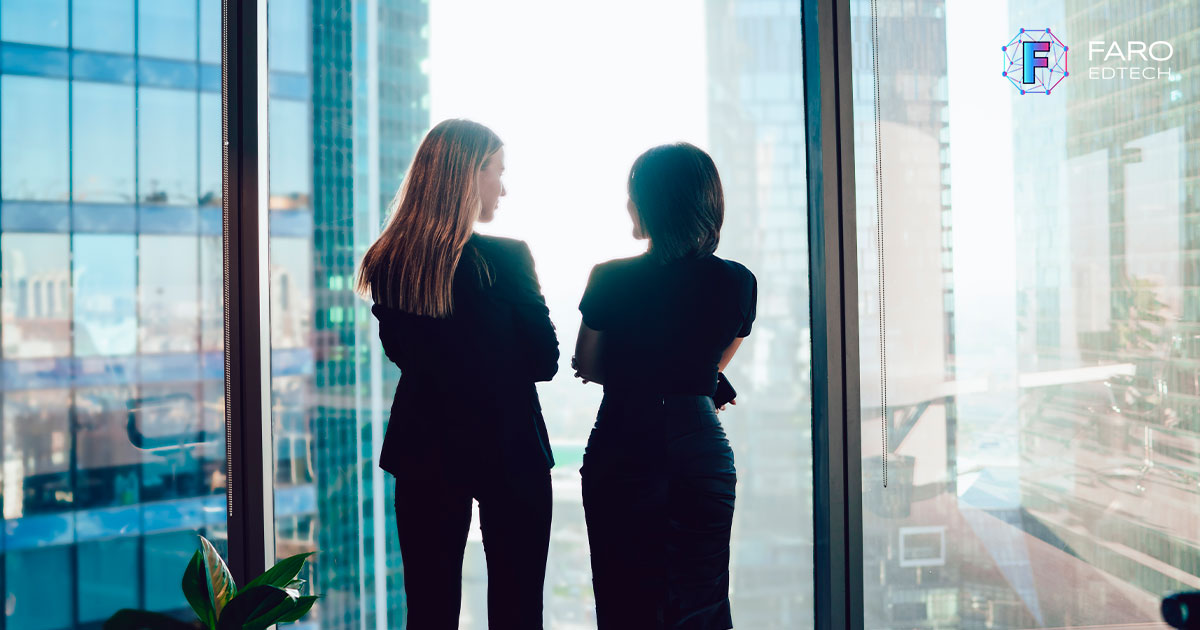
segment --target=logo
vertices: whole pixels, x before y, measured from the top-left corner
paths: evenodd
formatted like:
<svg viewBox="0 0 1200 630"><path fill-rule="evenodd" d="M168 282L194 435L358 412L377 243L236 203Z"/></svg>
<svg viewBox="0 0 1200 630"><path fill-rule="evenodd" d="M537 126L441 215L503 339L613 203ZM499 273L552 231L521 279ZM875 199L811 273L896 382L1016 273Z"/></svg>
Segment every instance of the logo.
<svg viewBox="0 0 1200 630"><path fill-rule="evenodd" d="M1111 80L1115 79L1144 80L1166 78L1170 81L1178 81L1178 75L1173 74L1170 66L1162 68L1163 64L1170 61L1174 53L1173 45L1167 41L1155 41L1149 44L1143 41L1127 41L1123 47L1119 42L1089 41L1087 58L1090 65L1088 74L1090 79L1098 79ZM1096 65L1096 58L1101 55L1101 65Z"/></svg>
<svg viewBox="0 0 1200 630"><path fill-rule="evenodd" d="M1006 45L1001 47L1004 57L1004 70L1001 74L1012 83L1022 94L1050 94L1068 74L1068 47L1052 33L1050 28L1040 29L1023 29Z"/></svg>

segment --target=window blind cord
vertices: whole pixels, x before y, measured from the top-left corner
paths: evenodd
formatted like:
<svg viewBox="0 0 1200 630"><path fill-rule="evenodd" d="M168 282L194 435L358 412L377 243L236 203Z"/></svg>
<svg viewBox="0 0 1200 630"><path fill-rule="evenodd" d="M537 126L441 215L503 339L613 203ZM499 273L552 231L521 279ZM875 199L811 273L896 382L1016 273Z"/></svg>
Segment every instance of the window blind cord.
<svg viewBox="0 0 1200 630"><path fill-rule="evenodd" d="M882 484L885 489L888 484L888 460L889 450L887 388L886 319L883 213L882 152L880 105L879 41L878 32L878 0L870 0L872 39L872 62L874 97L876 226L878 285L881 423L881 446Z"/></svg>

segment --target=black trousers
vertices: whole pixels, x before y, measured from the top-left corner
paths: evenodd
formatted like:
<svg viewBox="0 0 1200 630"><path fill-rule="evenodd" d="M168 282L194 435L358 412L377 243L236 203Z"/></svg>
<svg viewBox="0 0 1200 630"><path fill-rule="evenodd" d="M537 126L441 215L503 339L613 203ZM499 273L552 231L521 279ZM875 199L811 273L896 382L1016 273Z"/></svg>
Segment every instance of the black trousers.
<svg viewBox="0 0 1200 630"><path fill-rule="evenodd" d="M542 599L551 523L552 499L549 471L515 475L487 466L466 463L457 457L452 467L440 449L432 448L420 457L408 458L396 475L395 504L408 610L407 630L457 630L461 603L462 566L474 499L479 501L480 523L488 570L488 627L494 630L537 630L543 628Z"/></svg>
<svg viewBox="0 0 1200 630"><path fill-rule="evenodd" d="M646 399L619 398L606 394L587 445L582 469L583 499L590 547L598 625L599 629L652 629L725 630L732 627L728 590L729 544L734 509L736 476L733 454L709 397L695 396Z"/></svg>

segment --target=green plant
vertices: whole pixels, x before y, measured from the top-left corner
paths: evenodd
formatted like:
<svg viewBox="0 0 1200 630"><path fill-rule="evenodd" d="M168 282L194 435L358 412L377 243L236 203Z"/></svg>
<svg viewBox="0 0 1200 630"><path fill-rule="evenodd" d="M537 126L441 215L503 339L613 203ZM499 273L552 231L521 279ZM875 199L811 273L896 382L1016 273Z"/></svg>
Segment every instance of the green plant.
<svg viewBox="0 0 1200 630"><path fill-rule="evenodd" d="M297 578L311 552L292 556L281 561L239 589L219 553L208 540L200 536L201 549L195 552L185 570L182 581L183 593L197 616L196 621L189 623L159 612L123 608L105 622L103 630L264 630L275 623L294 622L303 617L317 600L317 595L302 596L299 591L305 580Z"/></svg>

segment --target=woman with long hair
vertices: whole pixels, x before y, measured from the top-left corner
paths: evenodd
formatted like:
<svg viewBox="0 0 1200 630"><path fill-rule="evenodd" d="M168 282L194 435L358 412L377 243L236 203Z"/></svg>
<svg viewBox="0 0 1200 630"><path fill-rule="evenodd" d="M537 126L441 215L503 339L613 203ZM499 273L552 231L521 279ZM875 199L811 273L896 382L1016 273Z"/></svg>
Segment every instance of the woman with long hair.
<svg viewBox="0 0 1200 630"><path fill-rule="evenodd" d="M475 222L490 222L505 191L501 178L505 159L501 140L486 126L458 118L439 123L426 135L394 200L388 224L363 257L357 280L358 293L371 299L384 350L401 372L378 465L395 476L395 505L410 630L457 629L464 550L471 521L472 501L477 499L488 570L488 616L491 629L542 628L542 597L551 519L550 470L553 460L534 382L551 380L557 370L558 344L527 244L522 241L474 233Z"/></svg>
<svg viewBox="0 0 1200 630"><path fill-rule="evenodd" d="M705 152L688 143L653 147L636 160L627 179L634 238L649 239L648 251L640 256L612 260L594 266L579 307L583 316L573 364L582 380L603 383L604 395L586 448L581 471L599 629L664 628L723 630L733 627L728 592L729 545L735 498L736 473L733 454L716 414L730 400L722 399L717 385L728 385L721 373L751 329L756 310L756 278L744 265L714 256L724 215L722 188L715 164Z"/></svg>

